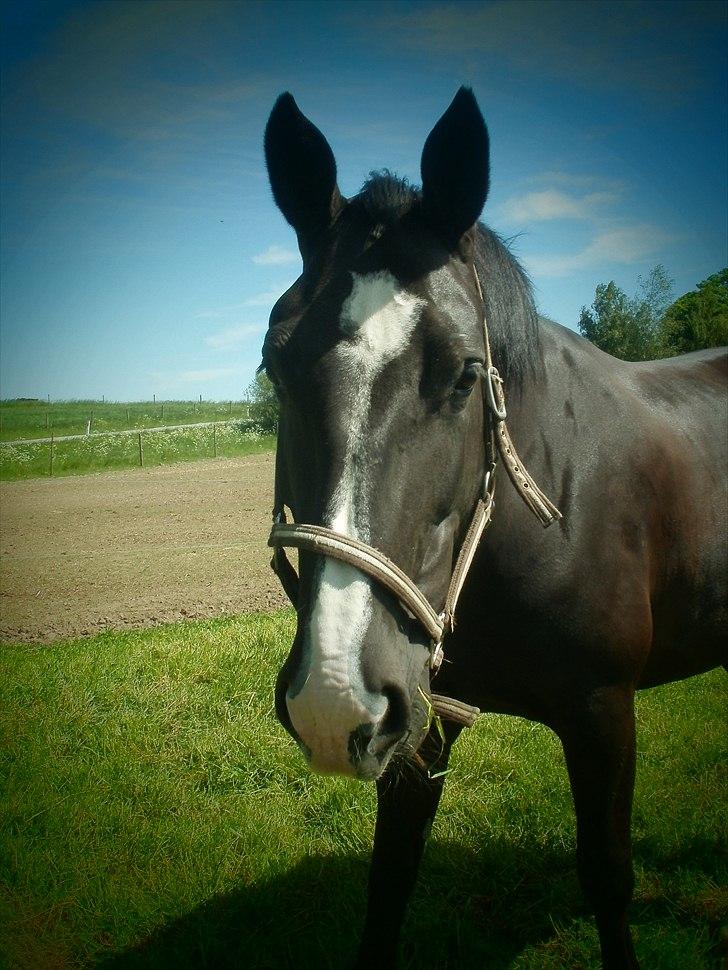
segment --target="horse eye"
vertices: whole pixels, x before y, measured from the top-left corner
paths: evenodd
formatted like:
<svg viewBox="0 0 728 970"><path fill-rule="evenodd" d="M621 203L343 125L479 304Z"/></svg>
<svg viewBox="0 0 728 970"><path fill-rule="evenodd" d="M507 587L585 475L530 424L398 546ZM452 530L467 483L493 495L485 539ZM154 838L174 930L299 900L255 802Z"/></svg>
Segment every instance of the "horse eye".
<svg viewBox="0 0 728 970"><path fill-rule="evenodd" d="M477 379L479 371L479 367L477 362L467 362L461 375L455 384L453 390L455 395L459 397L467 397L471 392Z"/></svg>

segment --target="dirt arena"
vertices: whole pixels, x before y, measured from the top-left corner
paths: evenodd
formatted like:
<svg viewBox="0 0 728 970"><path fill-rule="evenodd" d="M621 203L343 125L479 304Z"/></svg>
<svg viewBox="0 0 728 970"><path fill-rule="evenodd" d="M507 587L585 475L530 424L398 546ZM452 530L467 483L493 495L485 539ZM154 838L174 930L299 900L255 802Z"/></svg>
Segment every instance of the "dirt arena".
<svg viewBox="0 0 728 970"><path fill-rule="evenodd" d="M0 639L18 642L46 641L116 629L251 610L268 610L288 604L270 569L266 541L270 519L274 456L267 454L238 459L221 459L75 477L0 483Z"/></svg>

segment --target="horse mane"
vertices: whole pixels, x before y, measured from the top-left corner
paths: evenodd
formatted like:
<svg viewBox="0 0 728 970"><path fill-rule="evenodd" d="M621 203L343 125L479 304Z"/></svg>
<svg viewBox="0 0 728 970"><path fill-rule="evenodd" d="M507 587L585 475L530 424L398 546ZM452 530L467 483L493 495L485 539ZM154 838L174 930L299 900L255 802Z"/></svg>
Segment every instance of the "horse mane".
<svg viewBox="0 0 728 970"><path fill-rule="evenodd" d="M494 362L504 378L520 378L535 373L540 359L538 319L529 278L502 238L479 221L476 228L474 258L483 293ZM385 169L379 172L370 173L355 201L365 218L375 224L390 226L421 203L421 191L406 180Z"/></svg>
<svg viewBox="0 0 728 970"><path fill-rule="evenodd" d="M540 360L540 338L537 314L530 279L503 239L483 224L477 223L475 248L475 263L482 287L493 359L503 377L518 379L536 374Z"/></svg>

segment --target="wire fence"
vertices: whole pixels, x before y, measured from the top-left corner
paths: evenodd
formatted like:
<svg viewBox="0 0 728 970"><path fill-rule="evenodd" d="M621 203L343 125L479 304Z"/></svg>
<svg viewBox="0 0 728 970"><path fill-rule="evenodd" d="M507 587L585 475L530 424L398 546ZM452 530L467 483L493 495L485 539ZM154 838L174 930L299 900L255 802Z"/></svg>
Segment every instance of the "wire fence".
<svg viewBox="0 0 728 970"><path fill-rule="evenodd" d="M102 401L67 401L53 402L18 400L0 402L0 440L20 440L77 435L106 431L133 430L225 421L245 421L251 419L251 405L246 401L210 402L205 401L153 401L122 403Z"/></svg>
<svg viewBox="0 0 728 970"><path fill-rule="evenodd" d="M275 442L274 433L247 419L94 433L0 442L0 478L7 480L81 473L119 468L143 467L202 458L235 457L270 450Z"/></svg>

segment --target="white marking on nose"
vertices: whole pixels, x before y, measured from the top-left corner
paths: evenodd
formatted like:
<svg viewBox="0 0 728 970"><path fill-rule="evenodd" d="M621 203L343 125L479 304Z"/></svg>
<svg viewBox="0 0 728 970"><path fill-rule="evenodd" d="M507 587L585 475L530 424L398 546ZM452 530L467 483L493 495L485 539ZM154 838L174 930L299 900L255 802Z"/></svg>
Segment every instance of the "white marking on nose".
<svg viewBox="0 0 728 970"><path fill-rule="evenodd" d="M308 673L301 689L286 698L293 726L312 753L312 767L321 772L353 773L348 748L351 732L364 723L378 723L387 711L386 697L368 692L361 673L361 650L371 617L373 597L370 579L353 567L329 558L323 561L313 590L313 607L304 647L304 665L308 660ZM370 411L373 384L383 368L405 350L418 320L423 301L402 290L391 273L383 272L366 275L352 274L354 281L351 293L341 308L340 329L346 338L337 348L341 387L349 393L342 411L348 429L342 472L326 513L324 524L351 537L369 541L370 483L364 470L369 467L368 445L371 435Z"/></svg>

